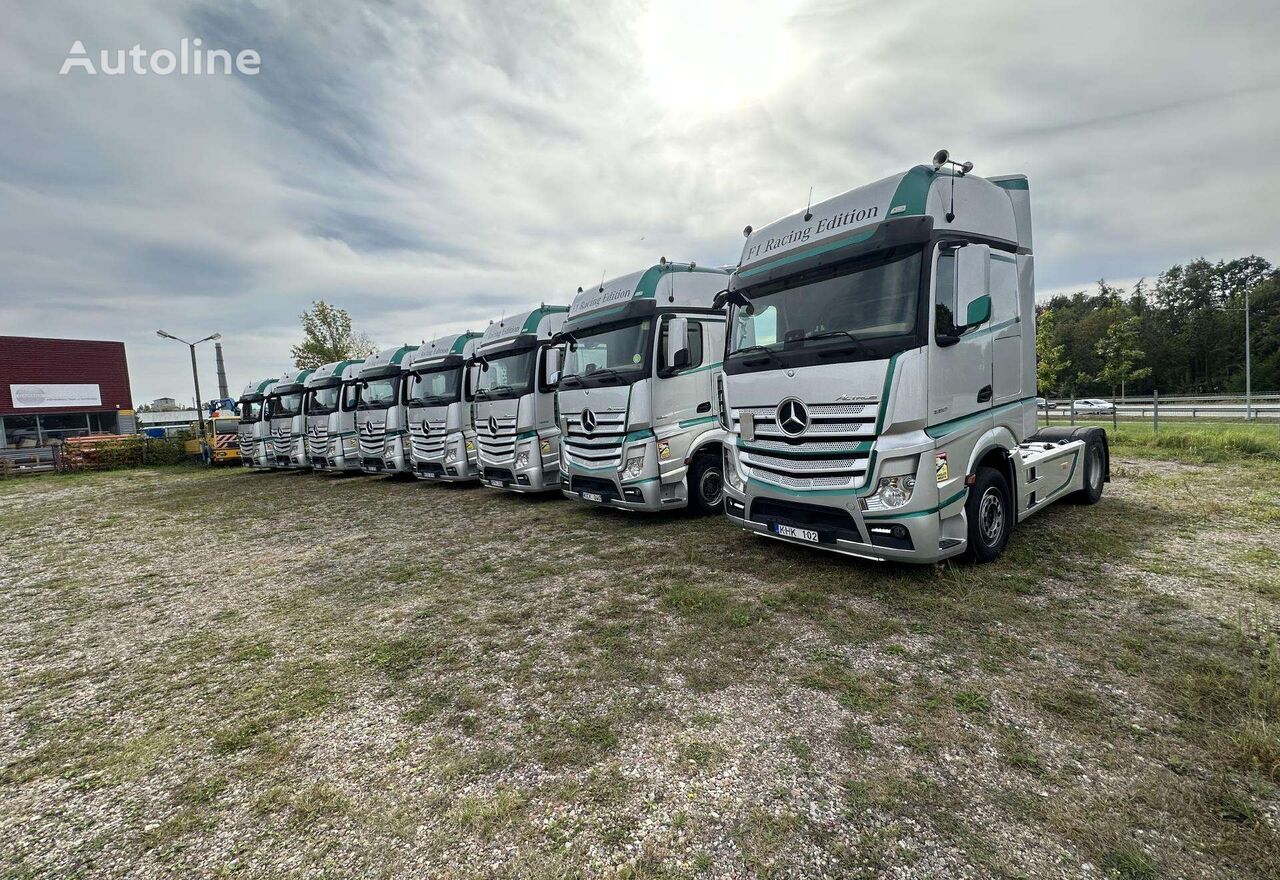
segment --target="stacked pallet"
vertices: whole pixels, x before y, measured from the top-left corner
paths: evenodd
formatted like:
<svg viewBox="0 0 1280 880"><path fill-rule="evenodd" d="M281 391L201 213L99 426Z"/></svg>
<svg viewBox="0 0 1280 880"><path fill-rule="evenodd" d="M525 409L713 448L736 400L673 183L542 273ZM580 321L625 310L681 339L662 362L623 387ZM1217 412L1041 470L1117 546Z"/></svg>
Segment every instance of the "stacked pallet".
<svg viewBox="0 0 1280 880"><path fill-rule="evenodd" d="M139 465L143 463L145 448L144 439L138 435L102 435L69 438L62 444L61 462L62 470L97 470Z"/></svg>
<svg viewBox="0 0 1280 880"><path fill-rule="evenodd" d="M0 449L0 477L5 477L50 472L56 469L55 457L52 449L48 447Z"/></svg>

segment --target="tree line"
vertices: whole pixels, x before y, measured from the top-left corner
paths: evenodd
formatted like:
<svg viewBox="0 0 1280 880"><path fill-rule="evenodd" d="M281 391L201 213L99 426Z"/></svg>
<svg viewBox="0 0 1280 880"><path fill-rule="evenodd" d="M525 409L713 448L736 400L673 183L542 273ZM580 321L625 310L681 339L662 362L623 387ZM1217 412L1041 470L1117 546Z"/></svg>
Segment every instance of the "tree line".
<svg viewBox="0 0 1280 880"><path fill-rule="evenodd" d="M1252 387L1255 392L1280 391L1280 272L1262 257L1252 256L1214 263L1202 258L1167 269L1152 284L1142 279L1130 291L1098 281L1096 290L1056 296L1037 307L1038 386L1041 396L1149 396L1154 389L1163 394L1243 393L1245 389L1245 298L1248 291L1252 349Z"/></svg>

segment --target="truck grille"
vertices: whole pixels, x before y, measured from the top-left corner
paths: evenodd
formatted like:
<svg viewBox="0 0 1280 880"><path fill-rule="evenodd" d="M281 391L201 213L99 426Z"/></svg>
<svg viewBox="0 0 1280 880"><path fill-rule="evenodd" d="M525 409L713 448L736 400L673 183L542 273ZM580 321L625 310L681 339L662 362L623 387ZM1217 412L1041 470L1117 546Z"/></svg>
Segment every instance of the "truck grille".
<svg viewBox="0 0 1280 880"><path fill-rule="evenodd" d="M386 430L385 426L378 426L371 423L362 424L358 433L360 451L362 458L376 458L380 460L385 451Z"/></svg>
<svg viewBox="0 0 1280 880"><path fill-rule="evenodd" d="M853 404L807 404L808 424L797 436L787 435L778 424L776 406L739 408L733 424L739 435L738 447L742 462L759 481L791 489L854 489L862 487L867 479L875 433L878 402ZM752 416L754 431L753 440L742 439L741 420L746 413Z"/></svg>
<svg viewBox="0 0 1280 880"><path fill-rule="evenodd" d="M595 429L589 433L583 426L581 413L564 416L568 432L563 439L565 460L568 464L597 469L608 467L616 468L620 465L623 443L626 435L625 424L625 413L597 413Z"/></svg>
<svg viewBox="0 0 1280 880"><path fill-rule="evenodd" d="M309 426L306 441L308 454L312 457L326 456L330 454L330 438L327 424L317 422Z"/></svg>
<svg viewBox="0 0 1280 880"><path fill-rule="evenodd" d="M252 459L254 452L254 444L252 435L238 434L238 442L240 453L243 459Z"/></svg>
<svg viewBox="0 0 1280 880"><path fill-rule="evenodd" d="M514 456L516 440L516 416L504 417L493 416L492 424L488 419L477 421L477 442L480 462L504 463L511 460ZM492 426L497 428L496 433L491 430Z"/></svg>
<svg viewBox="0 0 1280 880"><path fill-rule="evenodd" d="M446 420L442 418L437 420L425 420L409 413L409 431L414 461L442 460L445 452L446 438Z"/></svg>
<svg viewBox="0 0 1280 880"><path fill-rule="evenodd" d="M273 452L277 458L290 456L292 451L292 437L290 428L286 427L278 429L273 427L271 430Z"/></svg>

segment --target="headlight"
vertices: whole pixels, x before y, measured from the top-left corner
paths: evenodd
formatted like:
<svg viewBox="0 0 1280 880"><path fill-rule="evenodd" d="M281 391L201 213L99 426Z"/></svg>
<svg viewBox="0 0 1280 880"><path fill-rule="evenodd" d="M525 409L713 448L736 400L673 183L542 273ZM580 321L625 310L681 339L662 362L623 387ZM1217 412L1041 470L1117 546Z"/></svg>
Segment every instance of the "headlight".
<svg viewBox="0 0 1280 880"><path fill-rule="evenodd" d="M744 483L734 458L734 453L730 448L726 447L723 452L724 464L723 469L725 478L731 488L735 491L740 492L744 492Z"/></svg>
<svg viewBox="0 0 1280 880"><path fill-rule="evenodd" d="M343 445L346 450L354 450L357 446L357 440L353 437L349 437L343 439Z"/></svg>
<svg viewBox="0 0 1280 880"><path fill-rule="evenodd" d="M455 461L458 456L458 452L456 447L451 447L446 451L445 460L448 461Z"/></svg>
<svg viewBox="0 0 1280 880"><path fill-rule="evenodd" d="M644 463L644 454L637 456L628 458L623 469L625 477L632 478L639 477L643 469Z"/></svg>
<svg viewBox="0 0 1280 880"><path fill-rule="evenodd" d="M515 458L514 465L515 469L523 469L529 466L529 453L525 451L517 454Z"/></svg>
<svg viewBox="0 0 1280 880"><path fill-rule="evenodd" d="M875 491L863 501L863 510L888 510L900 508L910 501L915 485L915 478L910 476L881 477Z"/></svg>

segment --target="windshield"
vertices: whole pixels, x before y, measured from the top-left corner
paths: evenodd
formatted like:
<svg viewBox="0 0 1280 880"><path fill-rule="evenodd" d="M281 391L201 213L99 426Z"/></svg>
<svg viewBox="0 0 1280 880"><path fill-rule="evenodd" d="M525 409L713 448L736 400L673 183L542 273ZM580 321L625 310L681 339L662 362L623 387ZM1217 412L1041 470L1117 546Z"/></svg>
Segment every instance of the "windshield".
<svg viewBox="0 0 1280 880"><path fill-rule="evenodd" d="M537 349L527 348L510 354L494 356L486 358L487 368L480 371L477 384L476 397L490 399L522 396L532 389L533 371Z"/></svg>
<svg viewBox="0 0 1280 880"><path fill-rule="evenodd" d="M322 415L331 413L337 410L341 389L337 384L327 387L315 388L308 392L309 396L307 407L308 415Z"/></svg>
<svg viewBox="0 0 1280 880"><path fill-rule="evenodd" d="M648 353L650 344L652 321L647 319L573 332L574 342L569 345L560 381L597 378L602 381L613 380L631 381L646 377L649 371Z"/></svg>
<svg viewBox="0 0 1280 880"><path fill-rule="evenodd" d="M846 267L827 269L762 286L746 293L751 302L751 310L736 306L733 312L729 355L760 347L771 353L819 349L860 348L862 342L914 334L916 330L922 251L917 247L884 252Z"/></svg>
<svg viewBox="0 0 1280 880"><path fill-rule="evenodd" d="M378 379L369 380L361 384L359 391L357 408L361 410L383 409L396 405L401 377L397 375Z"/></svg>
<svg viewBox="0 0 1280 880"><path fill-rule="evenodd" d="M262 413L263 404L262 401L252 401L239 400L240 410L240 422L245 423L251 423L259 421Z"/></svg>
<svg viewBox="0 0 1280 880"><path fill-rule="evenodd" d="M296 393L277 396L268 397L268 413L270 418L291 417L301 413L302 393Z"/></svg>
<svg viewBox="0 0 1280 880"><path fill-rule="evenodd" d="M406 392L408 404L417 406L446 404L459 400L462 374L461 365L438 370L411 374Z"/></svg>
<svg viewBox="0 0 1280 880"><path fill-rule="evenodd" d="M238 432L238 421L234 419L224 418L219 418L214 420L214 432L220 434L234 434Z"/></svg>

